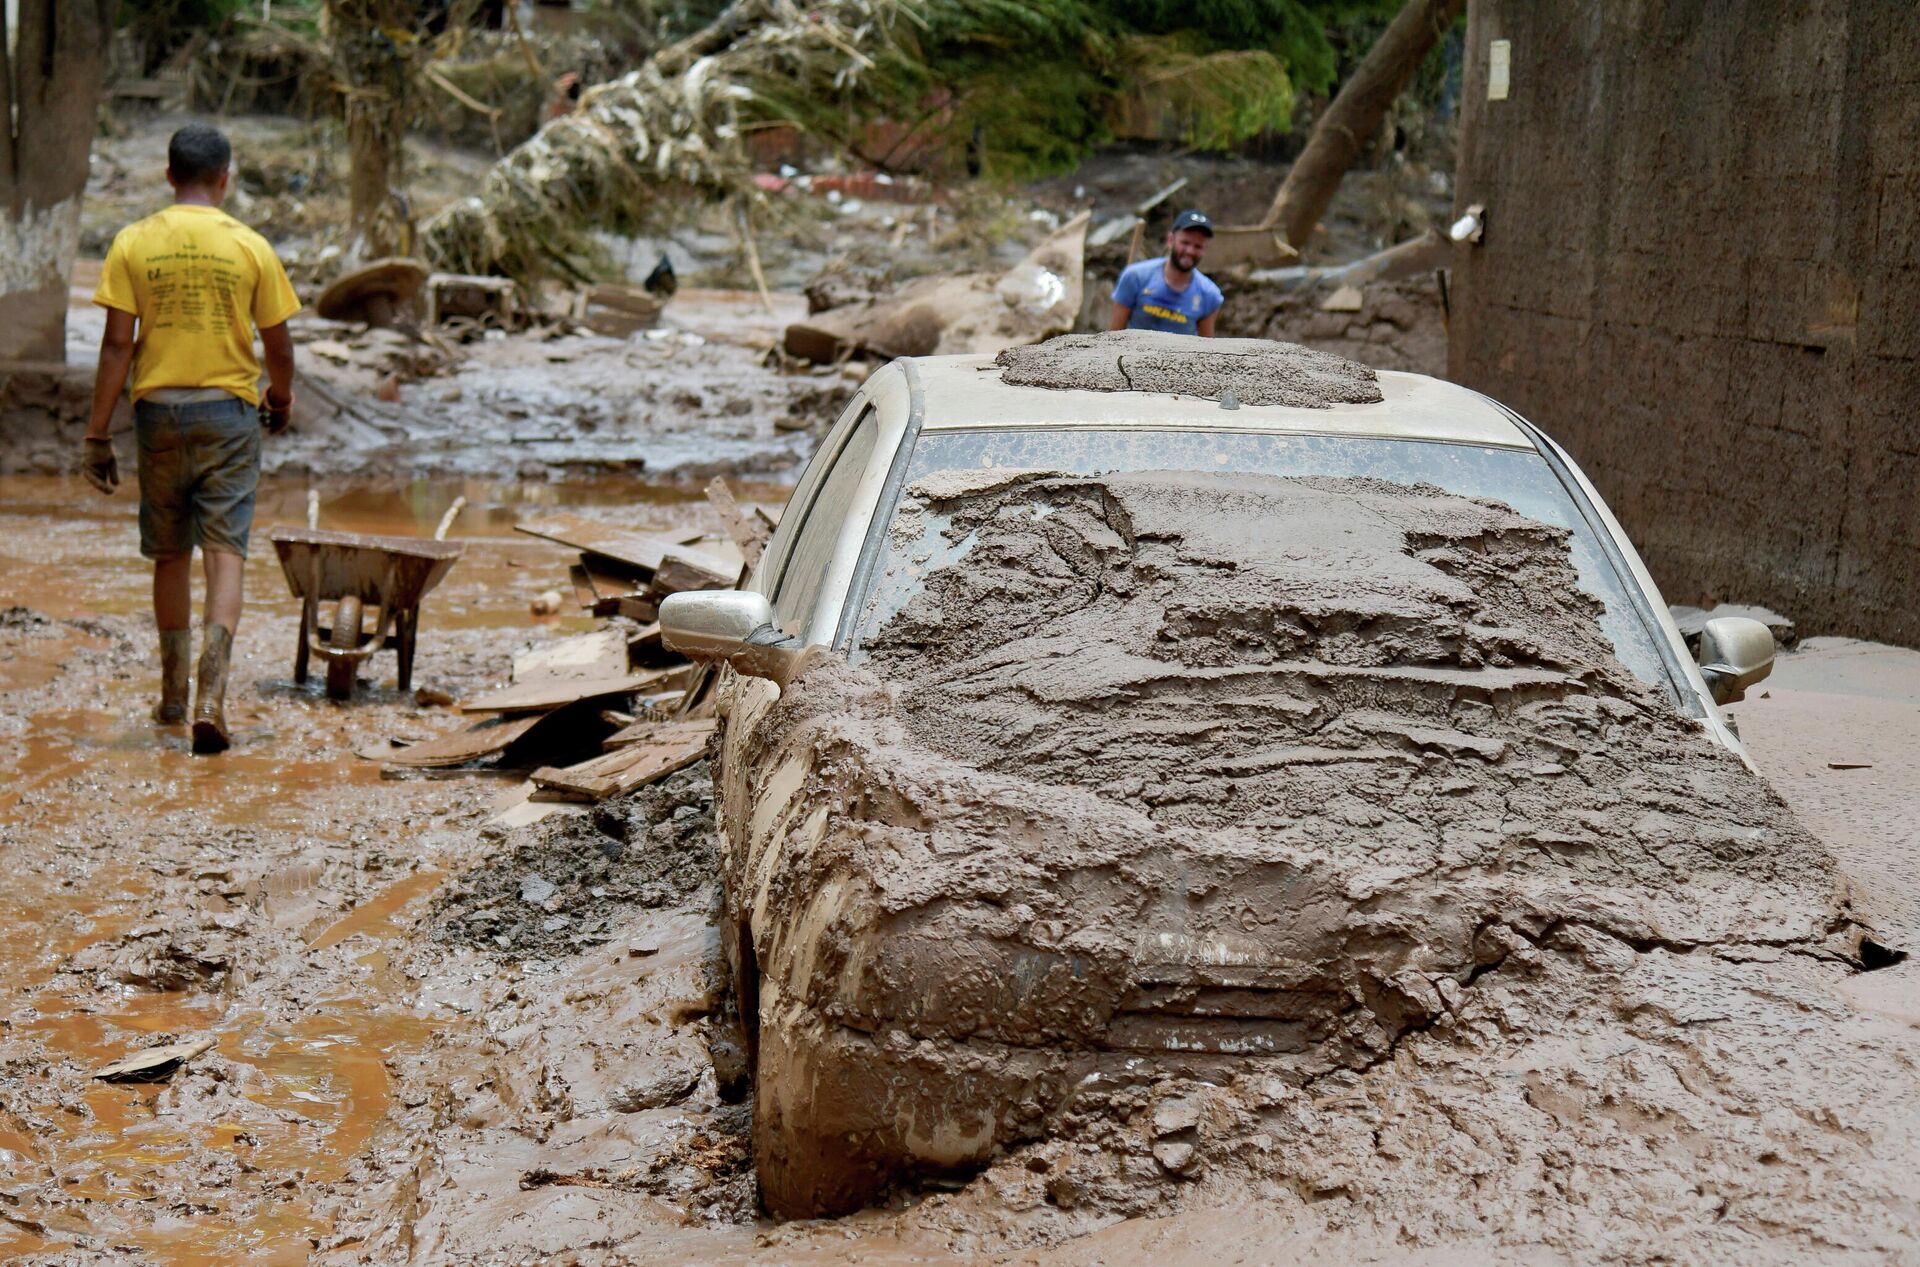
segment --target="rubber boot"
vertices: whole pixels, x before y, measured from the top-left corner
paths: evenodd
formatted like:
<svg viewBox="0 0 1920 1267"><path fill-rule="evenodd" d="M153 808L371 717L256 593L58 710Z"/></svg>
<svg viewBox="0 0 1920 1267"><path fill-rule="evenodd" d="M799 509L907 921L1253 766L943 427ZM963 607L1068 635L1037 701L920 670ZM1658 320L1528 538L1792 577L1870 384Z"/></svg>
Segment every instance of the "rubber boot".
<svg viewBox="0 0 1920 1267"><path fill-rule="evenodd" d="M230 744L223 706L232 642L231 632L219 623L205 626L202 654L198 666L197 695L193 715L192 747L195 754L211 754L225 751Z"/></svg>
<svg viewBox="0 0 1920 1267"><path fill-rule="evenodd" d="M161 699L153 713L155 721L163 725L177 725L186 721L191 682L191 629L165 630L159 631L162 673Z"/></svg>

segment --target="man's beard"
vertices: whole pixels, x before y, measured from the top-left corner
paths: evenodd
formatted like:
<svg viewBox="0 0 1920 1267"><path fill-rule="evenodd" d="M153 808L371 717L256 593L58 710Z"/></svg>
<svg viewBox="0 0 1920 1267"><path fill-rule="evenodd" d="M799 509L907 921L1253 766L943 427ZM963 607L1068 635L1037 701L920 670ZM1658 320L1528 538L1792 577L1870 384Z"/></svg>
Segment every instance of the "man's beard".
<svg viewBox="0 0 1920 1267"><path fill-rule="evenodd" d="M1197 257L1186 253L1176 250L1170 253L1170 259L1176 271L1183 272L1192 272L1197 264Z"/></svg>

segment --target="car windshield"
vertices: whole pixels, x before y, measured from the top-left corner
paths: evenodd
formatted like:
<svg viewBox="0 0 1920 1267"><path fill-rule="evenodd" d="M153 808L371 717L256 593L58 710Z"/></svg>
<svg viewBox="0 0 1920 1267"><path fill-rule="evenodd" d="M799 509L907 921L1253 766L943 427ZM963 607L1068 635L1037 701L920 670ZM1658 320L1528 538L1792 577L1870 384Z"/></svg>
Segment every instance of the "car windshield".
<svg viewBox="0 0 1920 1267"><path fill-rule="evenodd" d="M1406 485L1427 484L1456 495L1499 502L1523 516L1571 530L1571 556L1582 587L1605 607L1599 623L1623 666L1685 707L1688 703L1668 673L1638 594L1624 583L1587 518L1546 460L1536 451L1401 439L1166 430L1037 428L926 432L915 441L903 488L937 472L999 470L1048 471L1079 475L1158 470L1333 477L1368 477ZM875 569L856 632L853 654L918 592L926 573L963 555L970 543L946 540L947 517L917 510L890 530Z"/></svg>

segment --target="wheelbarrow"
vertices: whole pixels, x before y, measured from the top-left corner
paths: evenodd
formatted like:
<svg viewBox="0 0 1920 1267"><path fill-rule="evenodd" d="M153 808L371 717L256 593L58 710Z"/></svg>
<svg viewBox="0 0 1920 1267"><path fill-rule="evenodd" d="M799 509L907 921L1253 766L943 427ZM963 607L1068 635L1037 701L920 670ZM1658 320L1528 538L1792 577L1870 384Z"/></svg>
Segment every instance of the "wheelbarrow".
<svg viewBox="0 0 1920 1267"><path fill-rule="evenodd" d="M317 528L317 496L310 496L308 528L270 528L269 533L293 596L303 604L293 679L304 685L312 655L326 662L327 695L339 701L351 698L360 664L381 649L397 651L399 688L410 689L422 598L442 581L464 550L464 544L443 539L465 498L460 498L442 519L432 538L356 534ZM362 637L369 607L378 611L373 636ZM330 626L320 625L322 604L330 605Z"/></svg>

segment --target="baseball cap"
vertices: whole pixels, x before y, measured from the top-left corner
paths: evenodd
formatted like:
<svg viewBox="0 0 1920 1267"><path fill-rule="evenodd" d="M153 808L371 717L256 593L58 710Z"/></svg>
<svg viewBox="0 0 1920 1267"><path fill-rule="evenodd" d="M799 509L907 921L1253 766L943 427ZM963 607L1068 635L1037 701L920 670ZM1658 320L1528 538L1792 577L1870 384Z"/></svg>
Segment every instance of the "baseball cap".
<svg viewBox="0 0 1920 1267"><path fill-rule="evenodd" d="M1190 228L1200 230L1210 237L1213 236L1214 230L1210 217L1198 210L1190 209L1183 212L1173 221L1170 232L1177 232Z"/></svg>

